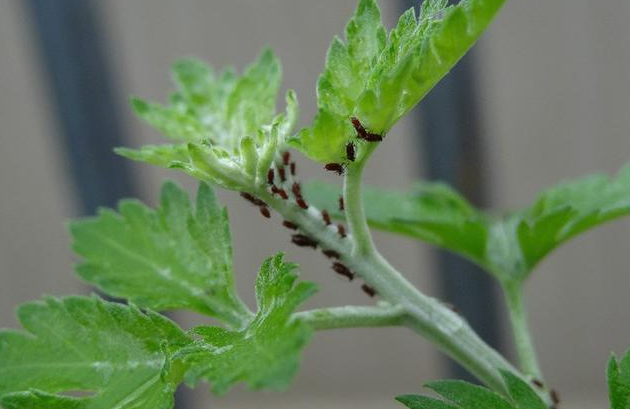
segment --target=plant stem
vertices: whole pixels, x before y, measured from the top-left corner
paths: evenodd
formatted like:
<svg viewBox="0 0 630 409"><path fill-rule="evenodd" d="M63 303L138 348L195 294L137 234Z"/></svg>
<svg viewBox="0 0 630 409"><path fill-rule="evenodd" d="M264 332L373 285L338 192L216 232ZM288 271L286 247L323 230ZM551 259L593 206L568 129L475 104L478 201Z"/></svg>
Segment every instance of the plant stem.
<svg viewBox="0 0 630 409"><path fill-rule="evenodd" d="M343 306L305 311L294 314L292 318L301 320L307 323L316 330L324 330L348 328L371 327L384 327L401 325L405 316L405 310L398 306L371 307L369 306Z"/></svg>
<svg viewBox="0 0 630 409"><path fill-rule="evenodd" d="M504 283L503 288L508 308L520 368L525 374L542 381L543 380L535 349L527 321L527 314L525 308L523 299L522 286L519 282L513 283Z"/></svg>

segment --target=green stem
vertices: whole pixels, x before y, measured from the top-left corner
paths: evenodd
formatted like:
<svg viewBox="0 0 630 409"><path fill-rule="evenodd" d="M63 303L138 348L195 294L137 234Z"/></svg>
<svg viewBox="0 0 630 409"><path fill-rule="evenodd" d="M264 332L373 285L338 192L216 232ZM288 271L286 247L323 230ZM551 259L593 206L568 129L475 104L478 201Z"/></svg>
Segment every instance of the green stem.
<svg viewBox="0 0 630 409"><path fill-rule="evenodd" d="M507 304L517 353L521 370L527 375L542 381L543 380L535 349L527 321L527 315L523 299L522 286L518 283L504 283L503 288Z"/></svg>
<svg viewBox="0 0 630 409"><path fill-rule="evenodd" d="M403 324L403 320L405 316L405 310L398 306L375 307L363 306L343 306L305 311L294 314L292 318L301 320L307 323L316 330L324 330L350 328L371 327L378 327L397 326Z"/></svg>

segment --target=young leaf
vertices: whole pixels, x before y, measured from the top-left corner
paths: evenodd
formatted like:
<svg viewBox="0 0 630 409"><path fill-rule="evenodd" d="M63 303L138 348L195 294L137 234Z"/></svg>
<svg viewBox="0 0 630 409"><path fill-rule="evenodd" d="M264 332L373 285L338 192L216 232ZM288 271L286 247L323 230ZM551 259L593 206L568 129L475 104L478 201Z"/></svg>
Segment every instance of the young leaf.
<svg viewBox="0 0 630 409"><path fill-rule="evenodd" d="M283 256L281 254L266 260L261 267L256 284L256 294L258 305L258 312L247 328L237 331L230 331L216 327L200 327L193 330L201 338L195 346L182 350L180 354L191 367L186 381L193 384L202 379L209 381L215 393L222 394L239 381L245 382L252 388L282 389L287 386L298 368L301 350L310 338L311 330L307 325L297 320L291 320L291 315L301 303L316 291L315 284L304 282L296 283L295 264L283 263Z"/></svg>
<svg viewBox="0 0 630 409"><path fill-rule="evenodd" d="M84 279L111 295L128 299L142 307L155 310L190 309L215 317L234 327L238 327L249 320L251 313L236 296L233 278L232 251L227 210L220 207L211 188L202 183L198 190L196 210L192 208L187 193L172 182L166 182L162 189L160 206L155 210L148 208L138 201L128 200L120 202L118 213L111 210L101 210L98 216L73 222L70 227L73 238L73 250L84 259L77 267L78 274Z"/></svg>
<svg viewBox="0 0 630 409"><path fill-rule="evenodd" d="M476 209L452 189L440 183L428 183L417 185L408 193L385 191L375 188L365 188L364 199L366 215L371 226L383 230L410 236L457 253L475 262L504 282L525 280L537 264L553 250L577 235L613 219L630 214L630 163L618 172L617 178L611 179L604 175L595 175L553 187L542 193L532 206L502 217L496 217ZM317 183L304 188L307 199L319 208L334 210L340 190L333 186ZM330 213L336 217L344 217L340 212Z"/></svg>
<svg viewBox="0 0 630 409"><path fill-rule="evenodd" d="M459 409L459 407L453 404L448 403L442 400L437 399L426 396L420 395L404 395L396 397L397 402L398 401L410 409Z"/></svg>
<svg viewBox="0 0 630 409"><path fill-rule="evenodd" d="M532 388L532 387L520 378L516 376L512 373L507 371L501 371L510 396L516 405L516 409L548 409L548 406L541 399Z"/></svg>
<svg viewBox="0 0 630 409"><path fill-rule="evenodd" d="M445 0L428 0L423 3L418 19L412 9L403 14L397 25L388 36L381 22L380 10L375 0L361 0L353 17L346 28L346 43L335 37L329 50L325 68L317 84L319 110L311 127L303 130L291 143L310 157L323 163L343 161L344 146L356 135L350 123L350 117L358 117L365 127L373 133L384 134L406 113L424 97L470 48L486 28L505 0L463 0L456 6L448 7Z"/></svg>
<svg viewBox="0 0 630 409"><path fill-rule="evenodd" d="M609 397L611 405L611 409L630 409L630 350L628 350L619 361L614 355L610 358L607 369L607 376L609 392Z"/></svg>
<svg viewBox="0 0 630 409"><path fill-rule="evenodd" d="M170 409L173 405L173 393L183 374L167 363L168 357L179 348L188 344L189 340L177 326L166 318L151 312L144 314L135 307L106 302L96 298L71 297L63 299L51 298L22 305L17 312L25 331L0 331L0 394L4 408L30 408L141 409ZM81 391L89 394L81 398L71 398L54 394Z"/></svg>
<svg viewBox="0 0 630 409"><path fill-rule="evenodd" d="M222 186L229 189L237 190L263 183L270 164L268 158L285 146L285 140L295 127L298 113L297 101L293 90L286 93L287 109L286 114L276 116L276 101L281 79L281 64L270 50L265 50L255 63L248 67L240 78L230 68L217 77L211 68L197 60L180 60L173 67L174 79L178 89L171 97L169 106L150 103L137 98L132 99L132 105L137 115L177 144L169 145L146 146L138 150L119 148L116 152L131 159L150 163L162 167L179 169L198 179ZM267 158L260 163L268 165L266 169L258 169L256 165L261 157Z"/></svg>
<svg viewBox="0 0 630 409"><path fill-rule="evenodd" d="M458 405L464 409L515 409L509 402L499 395L484 387L471 384L463 381L455 380L444 380L430 383L425 386L433 390L448 400Z"/></svg>

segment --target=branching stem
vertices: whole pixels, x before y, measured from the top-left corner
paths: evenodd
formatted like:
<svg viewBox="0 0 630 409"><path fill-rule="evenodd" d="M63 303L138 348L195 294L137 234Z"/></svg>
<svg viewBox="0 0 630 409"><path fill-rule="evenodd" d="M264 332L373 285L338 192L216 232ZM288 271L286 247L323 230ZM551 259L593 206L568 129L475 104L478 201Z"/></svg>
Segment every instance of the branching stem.
<svg viewBox="0 0 630 409"><path fill-rule="evenodd" d="M348 328L371 327L382 327L402 325L405 314L404 309L399 306L379 306L375 307L367 306L343 306L305 311L297 313L293 315L293 319L299 319L307 323L316 330L324 330Z"/></svg>

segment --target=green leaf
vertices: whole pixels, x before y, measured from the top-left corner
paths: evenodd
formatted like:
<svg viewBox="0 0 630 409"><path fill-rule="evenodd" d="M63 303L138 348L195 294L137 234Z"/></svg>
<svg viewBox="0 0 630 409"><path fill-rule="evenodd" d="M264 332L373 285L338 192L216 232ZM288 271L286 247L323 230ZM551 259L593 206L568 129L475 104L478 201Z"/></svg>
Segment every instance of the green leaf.
<svg viewBox="0 0 630 409"><path fill-rule="evenodd" d="M346 43L336 37L329 49L325 68L317 84L319 110L311 127L302 130L293 144L308 156L323 163L343 161L344 145L355 137L355 132L349 121L352 116L358 117L366 128L374 133L385 134L441 80L474 43L486 28L505 0L463 0L456 6L448 7L445 0L426 0L423 4L418 18L412 9L403 14L395 28L387 35L381 21L380 11L375 0L361 0L353 17L346 28Z"/></svg>
<svg viewBox="0 0 630 409"><path fill-rule="evenodd" d="M510 396L518 409L548 409L548 407L536 393L530 385L512 373L507 371L501 371Z"/></svg>
<svg viewBox="0 0 630 409"><path fill-rule="evenodd" d="M630 409L630 350L628 350L619 361L614 355L610 358L607 369L607 376L609 392L609 397L611 404L611 409Z"/></svg>
<svg viewBox="0 0 630 409"><path fill-rule="evenodd" d="M459 407L441 400L421 395L403 395L396 397L396 400L400 402L404 405L410 409L458 409Z"/></svg>
<svg viewBox="0 0 630 409"><path fill-rule="evenodd" d="M510 400L507 399L484 387L457 380L445 380L430 383L426 385L447 400L447 401L420 395L405 395L395 398L410 409L549 409L529 384L508 371L501 371L506 385Z"/></svg>
<svg viewBox="0 0 630 409"><path fill-rule="evenodd" d="M414 186L409 192L400 192L369 187L364 188L363 194L366 216L370 225L374 228L415 238L458 253L480 264L485 263L486 243L489 232L487 216L478 211L456 192L447 185L440 183L425 183ZM337 207L337 200L342 190L335 186L320 182L306 184L303 189L308 202L321 209L327 209L333 217L340 219L344 217Z"/></svg>
<svg viewBox="0 0 630 409"><path fill-rule="evenodd" d="M407 193L370 188L364 189L364 205L369 224L375 228L415 238L462 255L493 274L502 282L519 282L525 280L540 261L551 252L577 235L611 220L630 214L630 163L613 179L601 174L558 185L547 190L529 207L501 217L497 217L476 209L450 187L439 183L428 183L418 184ZM328 209L335 218L344 217L335 207L341 189L322 183L306 185L304 189L307 200L319 208Z"/></svg>
<svg viewBox="0 0 630 409"><path fill-rule="evenodd" d="M179 169L198 179L222 186L229 189L240 190L264 182L270 164L269 157L275 155L278 150L286 147L286 141L296 124L299 110L294 91L288 91L286 98L286 114L276 115L276 102L282 74L280 63L270 50L265 50L256 62L247 68L239 78L231 68L216 77L212 68L195 59L177 61L173 67L174 79L178 89L171 97L168 105L164 106L133 97L131 104L138 116L177 143L172 145L149 145L137 150L120 148L115 151L128 158L167 168ZM261 164L269 164L264 170L251 166L259 162L259 157L265 157Z"/></svg>
<svg viewBox="0 0 630 409"><path fill-rule="evenodd" d="M171 181L163 185L159 208L154 210L135 200L125 200L120 203L118 212L104 209L95 217L73 222L70 227L73 238L73 250L84 259L77 267L78 274L84 279L111 295L128 299L142 307L156 310L189 309L215 317L234 327L238 327L249 320L251 314L236 295L233 279L232 249L227 210L220 207L211 188L204 184L200 184L195 211L192 206L187 193Z"/></svg>
<svg viewBox="0 0 630 409"><path fill-rule="evenodd" d="M182 371L167 364L169 357L179 348L190 342L183 332L173 323L164 317L151 312L144 314L135 307L106 302L96 298L71 297L63 299L50 298L22 305L18 310L18 318L26 331L5 330L0 332L0 392L3 407L12 409L43 408L135 409L144 408L148 409L171 408L173 404L172 394L183 376ZM89 394L81 399L54 395L79 391Z"/></svg>
<svg viewBox="0 0 630 409"><path fill-rule="evenodd" d="M444 380L430 383L425 386L433 390L448 400L458 405L464 409L515 409L509 402L499 395L486 388L468 383L463 381L455 380Z"/></svg>
<svg viewBox="0 0 630 409"><path fill-rule="evenodd" d="M283 389L288 385L299 365L301 351L311 336L311 328L297 320L291 320L291 316L298 306L316 291L316 285L306 282L296 283L295 264L282 262L284 257L280 254L266 260L261 267L256 284L256 294L258 305L258 312L249 325L240 331L230 331L216 327L199 327L193 331L201 337L198 344L179 353L192 366L187 376L187 381L192 384L204 379L210 382L215 393L222 394L239 381L246 382L252 389Z"/></svg>

